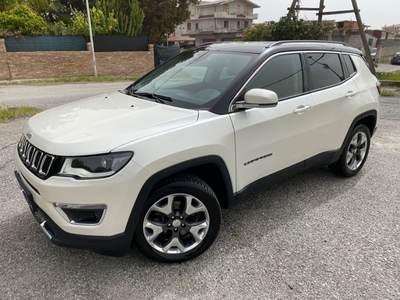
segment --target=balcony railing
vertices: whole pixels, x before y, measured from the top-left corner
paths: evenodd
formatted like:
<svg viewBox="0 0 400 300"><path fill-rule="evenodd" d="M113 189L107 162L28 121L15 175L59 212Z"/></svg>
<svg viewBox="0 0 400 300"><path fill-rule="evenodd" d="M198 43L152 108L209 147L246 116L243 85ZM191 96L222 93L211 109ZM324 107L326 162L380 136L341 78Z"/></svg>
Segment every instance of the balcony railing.
<svg viewBox="0 0 400 300"><path fill-rule="evenodd" d="M251 14L239 13L233 12L229 14L225 12L214 12L214 14L201 14L191 15L190 20L206 19L221 18L234 18L247 19L251 19L253 20L258 19L258 14Z"/></svg>
<svg viewBox="0 0 400 300"><path fill-rule="evenodd" d="M243 32L247 29L242 26L238 28L236 27L232 27L228 28L220 27L215 28L214 26L209 26L211 27L206 27L195 29L189 29L183 30L181 34L184 35L192 35L204 33L234 33Z"/></svg>

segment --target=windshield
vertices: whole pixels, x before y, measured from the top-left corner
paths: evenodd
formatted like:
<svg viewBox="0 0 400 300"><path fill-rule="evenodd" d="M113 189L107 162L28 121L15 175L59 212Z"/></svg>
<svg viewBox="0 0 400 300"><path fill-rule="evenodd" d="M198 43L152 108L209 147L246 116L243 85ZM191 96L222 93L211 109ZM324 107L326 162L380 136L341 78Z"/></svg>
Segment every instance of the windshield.
<svg viewBox="0 0 400 300"><path fill-rule="evenodd" d="M211 51L204 48L200 48L183 52L165 63L140 79L131 87L129 92L134 96L146 98L159 102L180 107L198 109L209 109L220 97L233 81L240 73L254 58L254 54L246 53Z"/></svg>

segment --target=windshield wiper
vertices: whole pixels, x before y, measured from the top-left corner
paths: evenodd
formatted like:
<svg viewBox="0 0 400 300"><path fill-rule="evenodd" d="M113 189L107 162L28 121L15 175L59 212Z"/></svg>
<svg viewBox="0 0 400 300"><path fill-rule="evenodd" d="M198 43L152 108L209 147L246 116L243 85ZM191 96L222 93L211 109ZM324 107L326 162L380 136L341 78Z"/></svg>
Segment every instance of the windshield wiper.
<svg viewBox="0 0 400 300"><path fill-rule="evenodd" d="M148 99L153 99L155 102L164 104L165 102L166 101L171 102L173 101L172 98L168 97L169 96L159 95L154 93L138 92L130 91L130 94L133 96L144 97Z"/></svg>

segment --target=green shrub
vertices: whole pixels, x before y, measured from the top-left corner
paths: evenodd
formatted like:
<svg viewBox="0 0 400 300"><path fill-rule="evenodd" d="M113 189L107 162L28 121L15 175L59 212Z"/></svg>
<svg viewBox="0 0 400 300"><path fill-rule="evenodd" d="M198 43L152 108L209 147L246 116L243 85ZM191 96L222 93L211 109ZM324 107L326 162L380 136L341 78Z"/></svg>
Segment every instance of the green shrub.
<svg viewBox="0 0 400 300"><path fill-rule="evenodd" d="M69 35L70 33L70 29L63 21L59 21L49 25L49 35L58 36L65 35Z"/></svg>
<svg viewBox="0 0 400 300"><path fill-rule="evenodd" d="M95 7L90 8L92 31L93 35L111 35L116 29L118 25L118 21L115 17L114 12L110 12L106 18L102 10ZM80 11L74 10L73 13L74 14L71 20L71 24L69 28L71 34L76 35L84 35L88 36L89 32L88 23L86 13Z"/></svg>
<svg viewBox="0 0 400 300"><path fill-rule="evenodd" d="M33 11L25 4L19 4L6 11L0 13L0 32L3 36L8 35L28 35L30 36L47 35L49 29L47 24L43 17L39 16Z"/></svg>
<svg viewBox="0 0 400 300"><path fill-rule="evenodd" d="M380 80L396 81L400 81L400 71L396 71L394 72L377 72L377 78Z"/></svg>
<svg viewBox="0 0 400 300"><path fill-rule="evenodd" d="M312 21L311 22L296 18L282 17L279 22L272 21L268 23L259 24L245 30L244 35L241 40L244 41L268 41L291 40L317 40L327 34L332 30L331 25L327 24L319 24L318 22Z"/></svg>
<svg viewBox="0 0 400 300"><path fill-rule="evenodd" d="M381 96L386 97L393 97L397 95L392 91L390 90L385 90L385 89L381 91Z"/></svg>

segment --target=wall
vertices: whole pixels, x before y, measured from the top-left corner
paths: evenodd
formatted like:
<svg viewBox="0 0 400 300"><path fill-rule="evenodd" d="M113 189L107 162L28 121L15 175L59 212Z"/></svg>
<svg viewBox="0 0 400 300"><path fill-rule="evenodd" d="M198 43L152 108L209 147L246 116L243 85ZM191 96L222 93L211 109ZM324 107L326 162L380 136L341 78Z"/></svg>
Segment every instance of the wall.
<svg viewBox="0 0 400 300"><path fill-rule="evenodd" d="M0 39L0 79L10 78L10 74L7 62L7 56L4 39Z"/></svg>
<svg viewBox="0 0 400 300"><path fill-rule="evenodd" d="M400 52L400 39L393 39L389 40L381 40L378 42L377 49L377 61L381 63L389 63L396 52Z"/></svg>
<svg viewBox="0 0 400 300"><path fill-rule="evenodd" d="M363 45L362 40L360 34L358 30L341 30L335 29L332 33L332 40L335 41L343 42L347 43L351 46L360 50L363 50ZM371 38L373 43L369 44L370 49L376 47L377 42L377 38L371 35L367 34L366 35L366 36L368 42Z"/></svg>
<svg viewBox="0 0 400 300"><path fill-rule="evenodd" d="M9 79L25 79L52 78L74 76L88 76L93 75L92 56L90 51L75 51L65 52L61 51L21 52L6 52L4 44L4 39L0 39L0 80ZM154 56L153 45L149 45L149 51L127 52L100 52L96 53L96 65L99 76L113 75L124 76L122 75L135 76L141 76L154 68Z"/></svg>

